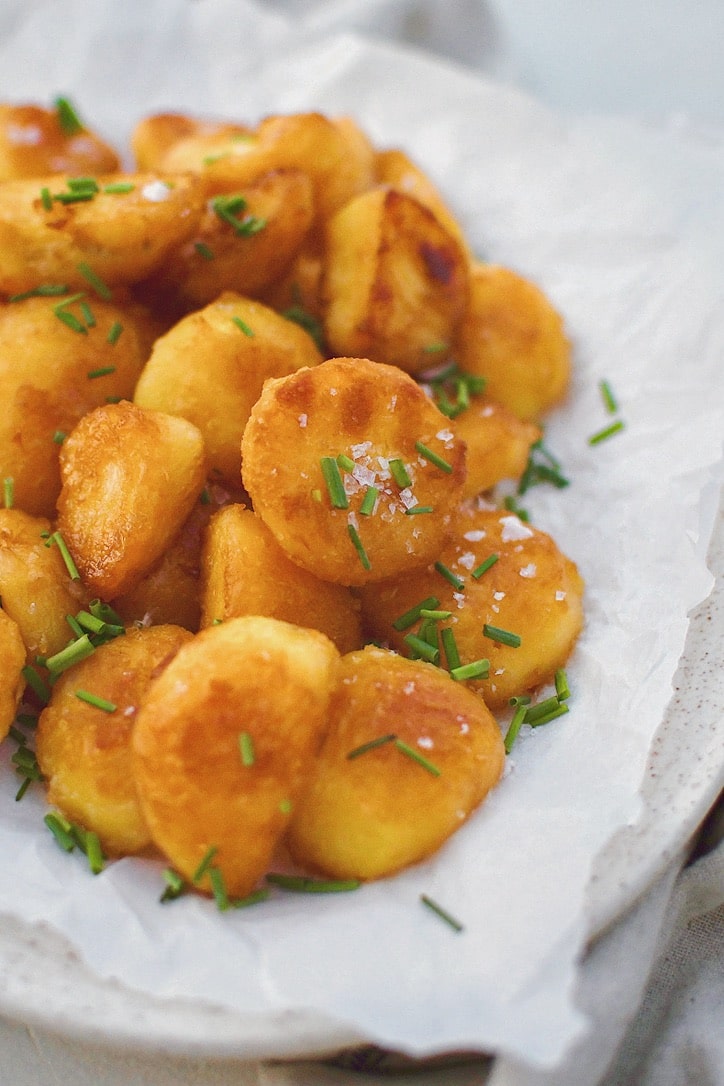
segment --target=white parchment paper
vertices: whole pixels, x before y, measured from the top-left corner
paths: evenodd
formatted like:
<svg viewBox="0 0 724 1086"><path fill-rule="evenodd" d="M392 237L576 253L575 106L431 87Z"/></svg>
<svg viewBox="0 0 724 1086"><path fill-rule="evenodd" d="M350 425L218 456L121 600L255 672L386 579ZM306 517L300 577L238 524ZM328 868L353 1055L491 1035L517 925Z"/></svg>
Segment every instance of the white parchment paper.
<svg viewBox="0 0 724 1086"><path fill-rule="evenodd" d="M373 1041L419 1056L467 1047L509 1053L541 1065L552 1065L586 1025L572 1001L573 978L586 934L584 895L593 860L609 839L639 812L638 790L648 749L671 694L671 680L683 646L688 612L712 586L704 559L722 475L724 313L720 261L724 219L721 190L697 174L690 200L684 147L671 133L653 148L636 127L564 121L519 94L418 54L349 36L318 39L290 27L280 15L243 2L151 0L124 3L39 2L5 6L0 17L0 97L44 101L68 93L89 122L123 145L135 121L153 110L170 109L253 120L269 112L312 109L353 114L380 146L404 146L438 181L480 254L535 279L565 314L577 366L569 401L548 420L547 441L573 482L566 491L538 488L525 498L533 518L578 563L587 583L587 625L568 672L573 691L570 714L518 742L502 784L470 822L430 861L349 895L277 898L262 907L221 915L205 900L189 898L161 908L159 867L147 861L121 860L93 879L78 859L61 854L42 825L43 803L38 789L17 804L8 750L0 777L0 910L56 926L95 972L151 994L216 1002L244 1014L302 1008L342 1023ZM603 377L613 384L627 428L610 441L592 449L586 439L609 421L596 386ZM459 935L418 905L421 892L434 897L465 924ZM676 152L677 168L667 178L665 165Z"/></svg>

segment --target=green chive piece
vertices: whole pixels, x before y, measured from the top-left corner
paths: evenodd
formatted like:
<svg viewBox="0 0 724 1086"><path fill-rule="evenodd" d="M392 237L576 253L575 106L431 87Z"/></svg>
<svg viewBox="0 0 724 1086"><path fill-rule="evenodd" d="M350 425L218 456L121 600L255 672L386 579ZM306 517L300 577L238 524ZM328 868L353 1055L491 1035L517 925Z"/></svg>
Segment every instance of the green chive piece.
<svg viewBox="0 0 724 1086"><path fill-rule="evenodd" d="M209 246L202 242L197 242L193 245L195 250L205 261L210 261L214 259L214 254Z"/></svg>
<svg viewBox="0 0 724 1086"><path fill-rule="evenodd" d="M72 825L59 815L51 812L44 816L44 822L52 834L58 846L66 852L70 852L74 850L76 846L76 842L72 834Z"/></svg>
<svg viewBox="0 0 724 1086"><path fill-rule="evenodd" d="M50 189L46 186L42 186L40 194L41 202L44 210L48 211L52 210L53 201Z"/></svg>
<svg viewBox="0 0 724 1086"><path fill-rule="evenodd" d="M112 291L86 262L82 262L77 265L77 269L83 277L101 298L109 301L112 297Z"/></svg>
<svg viewBox="0 0 724 1086"><path fill-rule="evenodd" d="M549 483L560 489L570 486L570 480L562 474L560 463L546 447L541 438L531 445L527 465L518 483L517 492L520 496L525 493L532 487L544 483Z"/></svg>
<svg viewBox="0 0 724 1086"><path fill-rule="evenodd" d="M90 639L89 635L85 634L68 645L57 653L47 658L46 665L53 678L62 673L77 663L91 655L95 650L95 646Z"/></svg>
<svg viewBox="0 0 724 1086"><path fill-rule="evenodd" d="M28 790L33 779L29 776L25 776L14 797L16 802L20 801Z"/></svg>
<svg viewBox="0 0 724 1086"><path fill-rule="evenodd" d="M242 732L239 736L239 747L242 763L246 767L250 767L254 765L255 757L254 745L252 736L247 732Z"/></svg>
<svg viewBox="0 0 724 1086"><path fill-rule="evenodd" d="M409 516L423 514L428 514L434 511L432 506L416 505L405 510L405 515Z"/></svg>
<svg viewBox="0 0 724 1086"><path fill-rule="evenodd" d="M161 903L176 899L182 895L185 888L185 884L181 875L172 868L166 868L163 872L163 878L166 885L164 890L159 899Z"/></svg>
<svg viewBox="0 0 724 1086"><path fill-rule="evenodd" d="M371 563L356 528L351 523L347 525L348 534L357 552L360 561L364 569L369 570L371 567Z"/></svg>
<svg viewBox="0 0 724 1086"><path fill-rule="evenodd" d="M53 297L68 294L68 286L64 284L50 284L42 284L34 288L24 292L10 296L7 302L16 302L25 300L34 297Z"/></svg>
<svg viewBox="0 0 724 1086"><path fill-rule="evenodd" d="M94 831L86 831L84 835L84 848L88 861L89 868L94 875L98 874L104 869L105 863L99 837Z"/></svg>
<svg viewBox="0 0 724 1086"><path fill-rule="evenodd" d="M352 760L376 748L394 741L397 737L392 733L370 740L347 753L347 759Z"/></svg>
<svg viewBox="0 0 724 1086"><path fill-rule="evenodd" d="M426 353L440 353L444 352L448 350L448 344L441 342L436 343L432 343L424 346L422 350Z"/></svg>
<svg viewBox="0 0 724 1086"><path fill-rule="evenodd" d="M107 336L107 342L112 345L115 345L123 331L123 325L119 320L114 321L109 330Z"/></svg>
<svg viewBox="0 0 724 1086"><path fill-rule="evenodd" d="M421 618L436 621L448 619L452 616L452 612L448 610L440 610L423 608L420 613Z"/></svg>
<svg viewBox="0 0 724 1086"><path fill-rule="evenodd" d="M94 379L113 374L116 370L116 366L105 366L87 372L88 379Z"/></svg>
<svg viewBox="0 0 724 1086"><path fill-rule="evenodd" d="M527 708L526 704L520 704L516 709L512 718L504 739L504 747L507 754L509 754L517 738L525 719Z"/></svg>
<svg viewBox="0 0 724 1086"><path fill-rule="evenodd" d="M77 111L67 97L57 97L54 103L57 112L59 124L64 134L69 135L74 135L84 130L84 126L78 115Z"/></svg>
<svg viewBox="0 0 724 1086"><path fill-rule="evenodd" d="M336 459L339 467L344 471L351 473L354 469L356 465L354 460L345 454L339 454Z"/></svg>
<svg viewBox="0 0 724 1086"><path fill-rule="evenodd" d="M213 198L211 202L211 208L220 219L231 227L238 236L250 236L262 230L266 225L266 220L253 216L247 216L241 220L236 216L245 210L247 205L243 196L237 195L220 195Z"/></svg>
<svg viewBox="0 0 724 1086"><path fill-rule="evenodd" d="M81 689L74 692L76 697L80 700L92 706L109 713L115 712L118 707L115 703L101 697L85 690Z"/></svg>
<svg viewBox="0 0 724 1086"><path fill-rule="evenodd" d="M446 473L453 473L453 466L432 450L428 446L417 440L415 447L422 457Z"/></svg>
<svg viewBox="0 0 724 1086"><path fill-rule="evenodd" d="M504 498L503 505L505 509L515 514L522 521L526 523L530 521L530 516L527 510L520 506L516 501L514 497L509 495Z"/></svg>
<svg viewBox="0 0 724 1086"><path fill-rule="evenodd" d="M367 486L359 511L361 515L367 516L373 514L379 494L379 489L374 486Z"/></svg>
<svg viewBox="0 0 724 1086"><path fill-rule="evenodd" d="M467 681L473 679L487 679L489 675L489 668L490 664L488 658L483 658L457 667L450 671L451 677L456 681Z"/></svg>
<svg viewBox="0 0 724 1086"><path fill-rule="evenodd" d="M403 461L396 457L388 462L389 469L395 481L400 488L404 489L412 485L412 480Z"/></svg>
<svg viewBox="0 0 724 1086"><path fill-rule="evenodd" d="M74 314L62 308L57 307L53 310L59 320L72 330L80 334L87 334L87 328Z"/></svg>
<svg viewBox="0 0 724 1086"><path fill-rule="evenodd" d="M21 674L27 685L35 694L40 702L45 705L50 699L50 688L34 668L30 665L27 665L21 669Z"/></svg>
<svg viewBox="0 0 724 1086"><path fill-rule="evenodd" d="M424 599L404 613L392 622L393 628L398 631L402 631L414 625L421 617L421 612L424 610L433 609L439 606L439 598L430 596Z"/></svg>
<svg viewBox="0 0 724 1086"><path fill-rule="evenodd" d="M591 447L597 445L625 429L625 423L620 419L593 434L588 439L588 443Z"/></svg>
<svg viewBox="0 0 724 1086"><path fill-rule="evenodd" d="M83 636L85 632L74 615L66 614L65 619L72 631L75 637L78 638Z"/></svg>
<svg viewBox="0 0 724 1086"><path fill-rule="evenodd" d="M245 908L269 900L269 891L266 889L259 889L242 898L236 898L230 899L230 906L235 909Z"/></svg>
<svg viewBox="0 0 724 1086"><path fill-rule="evenodd" d="M118 613L107 603L95 597L88 605L90 614L111 626L123 626L122 620Z"/></svg>
<svg viewBox="0 0 724 1086"><path fill-rule="evenodd" d="M334 508L343 509L348 508L349 502L347 497L337 461L334 457L326 456L321 458L320 463L323 476L331 503Z"/></svg>
<svg viewBox="0 0 724 1086"><path fill-rule="evenodd" d="M281 814L287 815L291 813L292 809L292 804L289 799L285 799L279 802L279 810Z"/></svg>
<svg viewBox="0 0 724 1086"><path fill-rule="evenodd" d="M333 880L317 879L305 876L287 875L273 872L267 874L265 878L268 883L286 890L305 893L336 893L357 890L361 884L359 879Z"/></svg>
<svg viewBox="0 0 724 1086"><path fill-rule="evenodd" d="M439 649L429 643L426 639L414 634L406 634L403 639L416 656L437 665L439 661Z"/></svg>
<svg viewBox="0 0 724 1086"><path fill-rule="evenodd" d="M499 554L492 554L481 563L476 568L472 573L473 578L478 579L492 567L499 559Z"/></svg>
<svg viewBox="0 0 724 1086"><path fill-rule="evenodd" d="M555 672L555 681L556 695L559 701L566 701L570 696L570 690L566 672L562 667Z"/></svg>
<svg viewBox="0 0 724 1086"><path fill-rule="evenodd" d="M458 591L462 590L464 586L464 582L462 578L457 575L445 565L438 560L434 565L435 570L439 573Z"/></svg>
<svg viewBox="0 0 724 1086"><path fill-rule="evenodd" d="M255 334L252 328L241 318L237 316L233 316L231 319L233 324L238 328L248 337L253 338Z"/></svg>
<svg viewBox="0 0 724 1086"><path fill-rule="evenodd" d="M415 761L431 774L437 777L441 775L441 770L418 751L399 738L395 740L395 745L398 750L406 756Z"/></svg>
<svg viewBox="0 0 724 1086"><path fill-rule="evenodd" d="M134 190L135 186L132 182L117 181L104 185L103 192L109 194L127 194Z"/></svg>
<svg viewBox="0 0 724 1086"><path fill-rule="evenodd" d="M429 909L446 923L453 930L458 933L464 931L464 926L448 912L426 894L420 894L420 901Z"/></svg>
<svg viewBox="0 0 724 1086"><path fill-rule="evenodd" d="M302 306L296 305L282 311L281 315L287 319L292 321L302 327L311 337L321 352L325 350L323 329L320 321L302 307Z"/></svg>
<svg viewBox="0 0 724 1086"><path fill-rule="evenodd" d="M67 179L67 183L68 189L73 192L89 192L94 194L100 191L97 181L92 177L75 177Z"/></svg>
<svg viewBox="0 0 724 1086"><path fill-rule="evenodd" d="M483 635L488 638L509 647L520 647L521 643L521 637L513 632L485 623L483 627Z"/></svg>
<svg viewBox="0 0 724 1086"><path fill-rule="evenodd" d="M88 302L82 301L80 305L81 312L87 328L95 327L96 323L95 317Z"/></svg>
<svg viewBox="0 0 724 1086"><path fill-rule="evenodd" d="M508 704L512 707L516 707L522 705L526 706L530 704L531 700L531 696L527 694L517 695L509 697Z"/></svg>
<svg viewBox="0 0 724 1086"><path fill-rule="evenodd" d="M526 719L526 723L529 723L533 727L538 727L549 723L553 720L569 712L570 706L565 702L558 702L556 706L544 714L542 713L537 716L532 720Z"/></svg>
<svg viewBox="0 0 724 1086"><path fill-rule="evenodd" d="M618 409L618 404L609 382L604 379L599 382L599 389L605 408L609 414L614 414Z"/></svg>
<svg viewBox="0 0 724 1086"><path fill-rule="evenodd" d="M208 870L209 879L211 886L213 896L219 911L226 911L230 906L230 902L221 870L215 866L211 866Z"/></svg>
<svg viewBox="0 0 724 1086"><path fill-rule="evenodd" d="M62 445L66 439L67 435L64 431L56 430L53 436L53 441L55 444Z"/></svg>
<svg viewBox="0 0 724 1086"><path fill-rule="evenodd" d="M207 850L191 879L194 883L198 883L208 871L218 851L218 846L210 846Z"/></svg>
<svg viewBox="0 0 724 1086"><path fill-rule="evenodd" d="M66 544L60 532L56 531L50 537L50 541L55 543L59 550L65 564L68 572L72 580L80 580L80 575L78 570Z"/></svg>
<svg viewBox="0 0 724 1086"><path fill-rule="evenodd" d="M447 663L448 670L451 672L461 666L461 662L454 633L452 627L446 627L441 630L441 640Z"/></svg>
<svg viewBox="0 0 724 1086"><path fill-rule="evenodd" d="M551 696L533 705L529 705L526 711L525 723L533 725L542 717L547 716L549 712L554 711L559 707L560 703L557 696Z"/></svg>
<svg viewBox="0 0 724 1086"><path fill-rule="evenodd" d="M3 491L4 507L7 509L11 509L14 504L14 477L6 477L3 481Z"/></svg>

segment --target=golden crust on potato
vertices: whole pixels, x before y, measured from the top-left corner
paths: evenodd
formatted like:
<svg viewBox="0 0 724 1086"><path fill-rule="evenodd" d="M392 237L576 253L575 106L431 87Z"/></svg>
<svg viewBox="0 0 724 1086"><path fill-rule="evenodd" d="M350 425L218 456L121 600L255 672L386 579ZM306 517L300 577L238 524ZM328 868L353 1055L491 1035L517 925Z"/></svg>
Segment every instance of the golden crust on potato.
<svg viewBox="0 0 724 1086"><path fill-rule="evenodd" d="M486 397L472 398L470 406L451 421L451 428L467 447L467 474L463 495L464 499L473 497L493 487L503 480L518 480L525 470L530 454L531 446L542 436L538 425L522 420L507 408Z"/></svg>
<svg viewBox="0 0 724 1086"><path fill-rule="evenodd" d="M295 861L332 877L369 879L386 876L431 854L463 823L501 776L505 757L499 727L481 699L430 664L408 660L382 649L371 647L342 657L338 684L330 706L328 732L291 821L287 841Z"/></svg>
<svg viewBox="0 0 724 1086"><path fill-rule="evenodd" d="M12 724L25 687L25 680L22 674L26 661L26 649L17 623L0 606L0 741L6 737Z"/></svg>
<svg viewBox="0 0 724 1086"><path fill-rule="evenodd" d="M324 582L290 561L278 545L269 529L253 511L235 503L215 514L206 533L203 557L202 594L202 626L208 626L217 621L241 615L264 615L321 631L333 641L340 652L347 652L362 645L358 602L347 587Z"/></svg>
<svg viewBox="0 0 724 1086"><path fill-rule="evenodd" d="M198 429L184 419L144 409L126 401L97 408L85 416L63 444L60 459L62 486L58 502L58 525L76 563L85 586L107 601L130 590L159 560L190 513L204 485L206 473L202 435Z"/></svg>
<svg viewBox="0 0 724 1086"><path fill-rule="evenodd" d="M75 176L85 176L110 173L118 170L120 163L115 150L82 123L63 124L58 108L50 109L34 104L17 104L1 103L0 108L0 181L66 173Z"/></svg>
<svg viewBox="0 0 724 1086"><path fill-rule="evenodd" d="M365 359L337 358L267 384L252 411L242 442L243 481L257 512L291 560L322 579L354 586L400 573L433 558L449 536L450 519L460 497L465 473L465 450L447 426L447 422L416 382L401 370ZM340 474L341 494L334 500L323 473L331 469ZM368 513L363 503L373 498ZM409 513L413 507L427 512ZM339 469L338 456L346 458Z"/></svg>
<svg viewBox="0 0 724 1086"><path fill-rule="evenodd" d="M506 705L510 697L522 694L551 679L569 657L582 627L583 582L574 563L561 552L550 536L520 520L515 514L467 505L457 514L454 539L438 556L444 570L431 566L379 584L366 586L361 593L363 616L374 635L406 654L411 651L405 637L418 632L419 623L398 629L392 624L425 599L434 598L436 608L450 612L450 618L439 623L439 633L445 627L452 629L461 665L485 659L489 660L489 676L471 681L470 686L481 693L491 709ZM484 634L485 625L519 636L521 644L515 648ZM498 558L487 572L474 576L480 565L495 554ZM447 570L459 582L453 585L443 571ZM446 664L445 654L441 651L440 660Z"/></svg>
<svg viewBox="0 0 724 1086"><path fill-rule="evenodd" d="M155 170L160 168L167 153L173 145L184 139L201 135L226 139L250 134L251 130L244 125L223 121L206 120L177 113L168 112L149 115L141 119L135 126L131 134L131 148L134 156L136 167L139 171Z"/></svg>
<svg viewBox="0 0 724 1086"><path fill-rule="evenodd" d="M134 772L141 806L155 843L184 877L206 891L213 887L212 872L193 880L199 866L213 849L213 869L219 874L229 895L246 897L266 870L278 840L284 832L299 791L315 757L326 725L328 701L335 683L339 654L325 635L266 617L245 616L208 628L183 647L152 687L139 713L133 735Z"/></svg>
<svg viewBox="0 0 724 1086"><path fill-rule="evenodd" d="M53 686L51 700L39 717L36 747L38 762L47 784L48 800L69 820L97 833L105 850L115 855L139 852L150 844L150 836L138 804L132 772L130 742L135 719L148 687L192 634L177 627L160 625L146 629L129 628L126 633L98 647L94 653L61 675ZM78 698L77 691L103 699L115 708L109 711Z"/></svg>

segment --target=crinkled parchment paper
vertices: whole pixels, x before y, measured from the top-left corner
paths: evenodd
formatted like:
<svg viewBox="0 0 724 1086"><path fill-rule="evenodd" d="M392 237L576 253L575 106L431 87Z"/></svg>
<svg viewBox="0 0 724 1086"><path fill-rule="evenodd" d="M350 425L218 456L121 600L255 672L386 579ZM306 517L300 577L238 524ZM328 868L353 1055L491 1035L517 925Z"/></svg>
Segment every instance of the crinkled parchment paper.
<svg viewBox="0 0 724 1086"><path fill-rule="evenodd" d="M551 1065L585 1026L570 995L585 936L584 894L593 861L608 840L639 813L638 790L651 741L671 695L671 682L687 631L687 613L712 587L704 559L722 475L724 310L720 282L724 212L719 189L695 176L690 200L681 157L672 183L658 185L655 166L630 128L561 120L523 96L422 56L344 36L319 42L289 32L282 19L241 3L155 0L123 3L5 4L0 20L0 97L46 101L68 93L89 122L122 145L136 120L154 110L169 109L254 119L272 111L315 109L354 115L380 146L402 145L430 171L463 221L478 253L536 279L565 315L577 362L570 399L548 422L547 441L573 482L566 491L538 488L525 498L532 517L578 564L587 582L587 625L570 666L571 713L518 742L501 786L433 860L346 895L279 897L260 907L220 915L210 903L192 897L161 907L159 866L147 861L117 861L94 879L77 858L60 853L42 824L43 804L39 788L15 803L16 780L5 755L0 781L0 911L48 923L66 936L92 971L147 993L215 1002L244 1014L300 1008L319 1012L377 1043L418 1055L467 1048L512 1053L540 1065ZM586 439L609 421L597 388L604 377L615 389L626 430L595 448ZM418 904L421 892L434 897L465 924L459 935ZM666 140L656 152L666 164Z"/></svg>

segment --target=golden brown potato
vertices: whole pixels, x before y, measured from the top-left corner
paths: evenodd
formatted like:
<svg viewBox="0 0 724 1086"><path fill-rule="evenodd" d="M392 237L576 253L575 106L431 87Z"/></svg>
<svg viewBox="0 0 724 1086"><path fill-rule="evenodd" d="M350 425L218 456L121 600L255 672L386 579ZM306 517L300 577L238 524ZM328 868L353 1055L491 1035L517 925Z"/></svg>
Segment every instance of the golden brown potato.
<svg viewBox="0 0 724 1086"><path fill-rule="evenodd" d="M465 475L465 449L448 428L447 421L412 378L401 370L365 359L338 358L267 383L252 411L242 442L243 481L255 509L290 559L321 579L354 586L405 571L432 559L449 536L451 515L460 498ZM326 471L335 476L327 482Z"/></svg>
<svg viewBox="0 0 724 1086"><path fill-rule="evenodd" d="M34 661L36 656L45 657L60 651L70 639L71 633L65 615L73 615L86 603L87 597L80 583L73 580L56 543L49 543L52 530L50 522L44 518L30 516L18 509L0 509L0 594L3 609L18 626L30 661Z"/></svg>
<svg viewBox="0 0 724 1086"><path fill-rule="evenodd" d="M518 480L527 466L531 446L542 436L539 427L532 423L522 420L507 408L485 397L475 397L468 408L451 420L451 428L467 446L467 476L463 494L465 498L473 497L505 480Z"/></svg>
<svg viewBox="0 0 724 1086"><path fill-rule="evenodd" d="M380 648L370 647L342 658L338 684L330 706L328 731L291 821L287 837L291 852L296 861L334 878L380 878L431 855L461 825L501 777L505 751L499 727L481 699L431 664L408 660Z"/></svg>
<svg viewBox="0 0 724 1086"><path fill-rule="evenodd" d="M451 212L441 194L427 174L400 149L389 149L377 153L375 159L375 169L377 180L381 183L407 193L429 208L447 231L455 237L470 259L468 244L461 226Z"/></svg>
<svg viewBox="0 0 724 1086"><path fill-rule="evenodd" d="M64 284L75 290L86 290L89 285L88 271L108 289L146 279L163 264L169 254L196 232L204 205L204 193L196 176L145 174L111 174L95 179L99 190L90 200L73 194L71 179L61 175L29 180L10 181L0 184L0 292L13 296L46 284ZM132 186L129 190L107 191L110 186Z"/></svg>
<svg viewBox="0 0 724 1086"><path fill-rule="evenodd" d="M227 291L216 301L182 319L164 336L158 339L136 388L135 401L139 406L184 418L198 427L204 437L208 464L213 476L232 486L239 484L241 459L240 443L249 415L266 379L290 374L302 367L315 366L323 359L310 336L295 323L286 319L262 304Z"/></svg>
<svg viewBox="0 0 724 1086"><path fill-rule="evenodd" d="M144 409L126 401L97 408L83 418L62 446L60 460L62 487L58 502L58 525L85 583L93 593L108 601L131 590L161 557L189 515L203 488L205 477L203 437L197 428L183 419Z"/></svg>
<svg viewBox="0 0 724 1086"><path fill-rule="evenodd" d="M137 379L150 351L155 328L144 312L135 307L119 305L86 296L69 305L61 298L34 297L0 306L0 423L0 478L14 478L14 504L29 513L53 517L60 488L59 453L61 443L85 413L113 398L131 398ZM56 311L58 306L80 323L81 332L67 326Z"/></svg>
<svg viewBox="0 0 724 1086"><path fill-rule="evenodd" d="M26 663L26 649L18 626L2 607L0 607L0 742L6 737L14 720L25 686L25 680L21 672Z"/></svg>
<svg viewBox="0 0 724 1086"><path fill-rule="evenodd" d="M57 108L49 109L32 104L16 104L2 103L0 107L0 181L14 179L42 177L51 174L66 173L76 177L110 173L119 169L119 159L114 149L79 121L74 111L71 117L66 116L65 110Z"/></svg>
<svg viewBox="0 0 724 1086"><path fill-rule="evenodd" d="M506 268L476 263L471 267L470 302L457 336L455 350L461 370L486 378L486 391L491 398L506 406L522 420L535 420L564 397L569 384L571 365L571 349L561 317L537 285Z"/></svg>
<svg viewBox="0 0 724 1086"><path fill-rule="evenodd" d="M265 872L276 844L286 827L301 785L310 769L326 725L328 701L334 686L339 655L325 635L265 617L245 616L205 629L180 651L152 687L139 712L132 739L135 777L141 806L154 841L181 874L204 890L214 889L214 876L222 878L226 894L242 897L248 895ZM195 876L206 857L212 858L213 872Z"/></svg>
<svg viewBox="0 0 724 1086"><path fill-rule="evenodd" d="M226 507L214 516L206 534L203 558L202 626L208 626L217 621L241 615L264 615L321 631L333 641L340 652L347 652L362 645L358 602L347 588L320 580L288 559L265 524L248 508L235 504Z"/></svg>
<svg viewBox="0 0 724 1086"><path fill-rule="evenodd" d="M157 626L146 629L129 628L125 634L99 646L94 653L62 674L53 687L51 699L39 718L36 747L38 762L47 784L48 799L68 820L97 833L106 852L117 855L139 852L150 844L150 836L138 804L132 772L130 742L136 716L148 688L181 647L193 637L188 631L172 626ZM116 708L101 708L82 699L88 694Z"/></svg>
<svg viewBox="0 0 724 1086"><path fill-rule="evenodd" d="M325 350L322 323L321 283L323 266L323 257L322 250L314 237L308 237L283 276L259 293L260 300L285 315L296 320L312 334L321 350Z"/></svg>
<svg viewBox="0 0 724 1086"><path fill-rule="evenodd" d="M443 628L452 629L460 665L489 660L488 676L471 680L470 686L481 693L491 709L505 705L509 698L526 692L551 679L571 653L583 624L583 582L574 563L562 554L550 536L525 523L513 514L469 505L461 509L455 523L455 539L439 554L439 564L362 589L363 616L374 634L405 654L413 653L406 636L420 634L421 620L403 624L400 619L427 598L435 601L433 608L451 613L437 624L441 665L452 666L444 646ZM521 640L517 648L494 636L496 629ZM486 572L478 573L480 565L493 556L498 558ZM485 627L493 628L486 637Z"/></svg>
<svg viewBox="0 0 724 1086"><path fill-rule="evenodd" d="M131 146L137 169L143 171L159 169L166 154L173 145L183 139L202 134L206 136L217 136L225 139L252 133L250 129L238 124L221 121L204 120L177 113L161 113L147 116L136 124L131 134Z"/></svg>
<svg viewBox="0 0 724 1086"><path fill-rule="evenodd" d="M415 375L430 367L430 350L435 350L434 362L445 361L468 303L468 260L457 239L440 223L431 210L409 194L380 185L347 202L327 223L325 258L322 289L325 335L331 351L339 355L362 356L395 365Z"/></svg>

